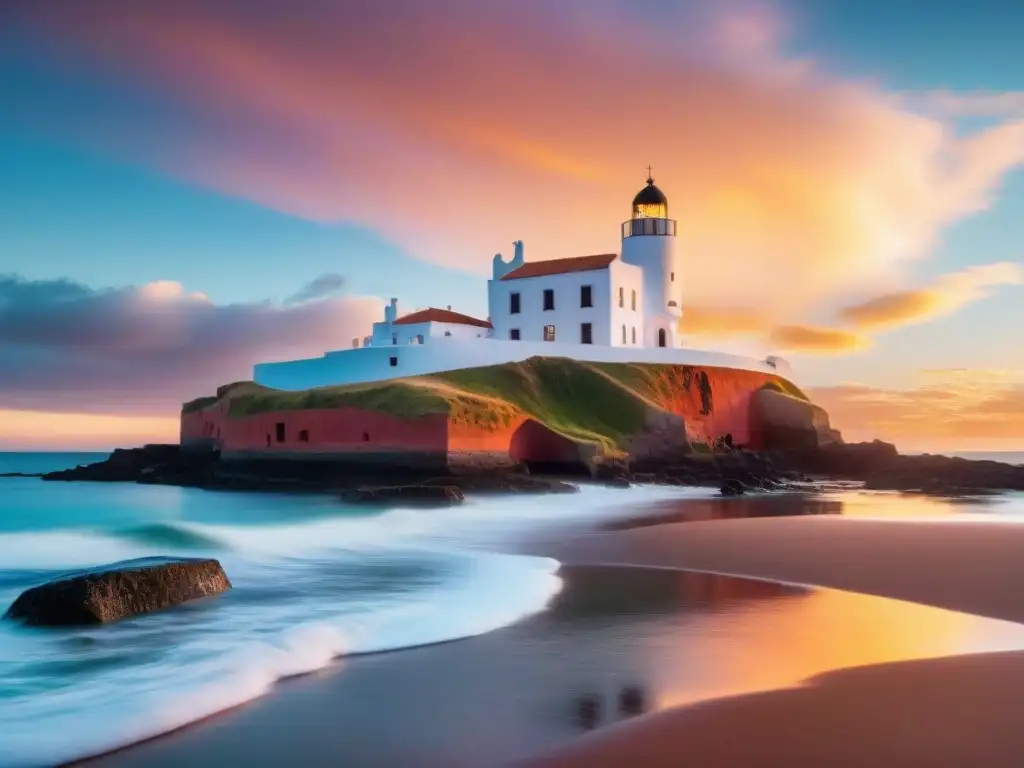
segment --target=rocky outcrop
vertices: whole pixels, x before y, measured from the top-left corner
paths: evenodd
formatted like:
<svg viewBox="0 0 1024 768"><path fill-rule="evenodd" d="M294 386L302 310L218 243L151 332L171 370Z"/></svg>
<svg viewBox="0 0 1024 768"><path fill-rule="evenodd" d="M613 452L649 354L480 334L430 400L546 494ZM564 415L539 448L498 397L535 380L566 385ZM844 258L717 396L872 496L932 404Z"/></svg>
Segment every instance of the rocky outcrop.
<svg viewBox="0 0 1024 768"><path fill-rule="evenodd" d="M752 393L751 418L761 445L768 451L778 450L795 451L815 450L842 441L839 433L831 428L827 411L809 401L786 393L772 387L763 387Z"/></svg>
<svg viewBox="0 0 1024 768"><path fill-rule="evenodd" d="M73 573L30 589L19 596L6 612L5 617L38 626L67 626L105 623L144 613L165 609L194 599L217 595L229 589L231 585L219 562L212 559L177 559L147 558L119 563L103 568Z"/></svg>
<svg viewBox="0 0 1024 768"><path fill-rule="evenodd" d="M185 450L175 444L150 444L139 448L117 449L104 461L43 474L42 479L49 481L135 482L145 483L180 485L201 485L211 480L218 458L216 453Z"/></svg>
<svg viewBox="0 0 1024 768"><path fill-rule="evenodd" d="M831 443L818 448L791 449L781 448L772 452L773 461L777 466L809 474L843 479L863 480L872 474L889 468L905 457L901 457L893 444L877 440L871 442L857 443Z"/></svg>
<svg viewBox="0 0 1024 768"><path fill-rule="evenodd" d="M740 449L706 453L680 453L671 457L643 458L632 461L625 459L603 463L597 469L596 477L611 485L619 487L624 483L663 484L686 486L703 486L720 488L723 495L739 495L748 491L763 491L784 489L793 481L803 479L802 473L777 468L769 456Z"/></svg>
<svg viewBox="0 0 1024 768"><path fill-rule="evenodd" d="M518 493L574 492L576 487L556 479L532 476L518 467L497 467L484 471L478 469L441 473L435 468L423 467L348 463L332 460L253 459L224 461L215 453L199 453L173 445L149 445L136 449L118 449L105 461L42 475L44 481L136 482L146 484L174 485L219 490L291 492L341 492L346 501L459 501L454 497L464 491Z"/></svg>
<svg viewBox="0 0 1024 768"><path fill-rule="evenodd" d="M450 485L413 485L409 486L396 486L369 488L363 487L347 489L341 492L341 499L348 503L383 502L404 502L416 504L456 504L464 501L464 494L458 487Z"/></svg>
<svg viewBox="0 0 1024 768"><path fill-rule="evenodd" d="M865 488L879 490L899 490L951 496L966 495L998 491L1024 491L1024 467L992 461L978 461L946 456L925 454L916 456L902 456L885 467L872 472L865 478Z"/></svg>

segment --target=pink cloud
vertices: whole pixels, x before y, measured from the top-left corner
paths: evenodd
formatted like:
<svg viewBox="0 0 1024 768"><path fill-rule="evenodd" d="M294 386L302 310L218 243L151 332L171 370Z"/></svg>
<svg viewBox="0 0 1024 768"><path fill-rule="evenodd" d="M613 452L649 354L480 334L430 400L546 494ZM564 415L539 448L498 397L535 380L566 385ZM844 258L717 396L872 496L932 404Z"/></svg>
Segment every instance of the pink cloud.
<svg viewBox="0 0 1024 768"><path fill-rule="evenodd" d="M217 306L201 294L190 293L174 281L160 281L139 287L97 290L65 281L32 281L0 276L0 410L15 410L165 417L176 415L182 402L206 394L225 382L250 379L254 362L319 356L332 349L348 348L353 338L362 337L383 310L378 299L338 296L280 306L268 302ZM304 291L313 291L325 281L312 282ZM334 275L326 282L337 283Z"/></svg>
<svg viewBox="0 0 1024 768"><path fill-rule="evenodd" d="M669 197L687 262L687 299L704 305L750 305L792 323L810 308L859 288L879 290L906 261L925 256L944 225L989 205L1003 175L1024 160L1024 122L1009 123L960 138L940 120L909 111L903 100L879 87L831 76L812 60L790 57L784 50L787 19L765 3L497 2L387 0L357 5L321 2L251 3L245 8L220 0L133 4L108 0L69 4L53 0L28 6L21 17L86 63L161 95L191 119L187 132L171 134L141 117L106 126L121 148L178 175L292 214L322 221L356 221L377 228L422 258L483 273L493 252L521 237L531 259L614 250L620 222L649 162Z"/></svg>

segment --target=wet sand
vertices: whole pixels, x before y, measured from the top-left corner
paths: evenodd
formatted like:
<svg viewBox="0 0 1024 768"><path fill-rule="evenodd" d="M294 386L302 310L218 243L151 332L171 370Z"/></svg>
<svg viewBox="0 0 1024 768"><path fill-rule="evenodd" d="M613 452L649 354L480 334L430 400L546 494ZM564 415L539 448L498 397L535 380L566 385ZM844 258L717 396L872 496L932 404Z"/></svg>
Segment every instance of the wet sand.
<svg viewBox="0 0 1024 768"><path fill-rule="evenodd" d="M767 766L784 765L1017 766L1024 763L1024 733L1017 715L1024 693L1024 652L1007 652L861 666L813 677L798 687L730 698L671 709L619 728L599 732L532 764L538 766L609 766L639 764L657 766ZM919 522L820 517L717 521L649 527L580 537L563 556L594 562L632 562L661 567L684 567L831 587L896 598L1019 622L1024 620L1024 524L954 520Z"/></svg>
<svg viewBox="0 0 1024 768"><path fill-rule="evenodd" d="M624 765L900 765L904 766L1019 765L1024 761L1024 735L1017 712L1024 685L1024 626L1024 616L1024 524L971 521L883 521L824 516L664 523L610 531L561 530L525 548L571 565L604 564L604 568L567 569L567 588L549 611L489 635L434 647L345 661L323 673L280 685L272 695L205 723L95 761L103 765L300 764L474 766L527 761L543 766ZM993 621L933 608L852 594L681 572L681 568L816 585L894 598L1010 621ZM645 717L627 718L615 713L616 697L626 685L643 690ZM598 697L601 728L587 735L577 719L581 697ZM608 568L608 564L630 564L644 568Z"/></svg>

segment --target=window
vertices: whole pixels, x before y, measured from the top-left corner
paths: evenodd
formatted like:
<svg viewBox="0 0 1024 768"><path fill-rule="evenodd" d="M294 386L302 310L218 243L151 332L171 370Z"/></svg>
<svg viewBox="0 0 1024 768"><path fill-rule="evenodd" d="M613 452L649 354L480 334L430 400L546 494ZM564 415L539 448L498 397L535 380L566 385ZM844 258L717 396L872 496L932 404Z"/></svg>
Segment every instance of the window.
<svg viewBox="0 0 1024 768"><path fill-rule="evenodd" d="M509 330L509 336L510 340L520 340L520 329L515 328Z"/></svg>
<svg viewBox="0 0 1024 768"><path fill-rule="evenodd" d="M546 311L555 309L554 296L554 289L545 289L543 293L543 309Z"/></svg>
<svg viewBox="0 0 1024 768"><path fill-rule="evenodd" d="M520 299L520 293L515 292L509 294L510 304L510 308L509 310L510 314L519 314L521 310Z"/></svg>
<svg viewBox="0 0 1024 768"><path fill-rule="evenodd" d="M309 442L309 430L300 430L299 435L299 441L305 443Z"/></svg>
<svg viewBox="0 0 1024 768"><path fill-rule="evenodd" d="M286 426L284 422L277 422L275 425L276 437L276 441L280 443L284 442L286 437Z"/></svg>
<svg viewBox="0 0 1024 768"><path fill-rule="evenodd" d="M675 274L673 270L671 273L670 271L670 281L673 282L674 282L675 278Z"/></svg>
<svg viewBox="0 0 1024 768"><path fill-rule="evenodd" d="M396 356L391 356L389 359L390 366L393 367L397 367L398 361L398 357Z"/></svg>
<svg viewBox="0 0 1024 768"><path fill-rule="evenodd" d="M593 307L592 286L588 285L581 286L580 303L581 308L588 308Z"/></svg>
<svg viewBox="0 0 1024 768"><path fill-rule="evenodd" d="M635 325L632 329L631 338L632 336L632 344L636 345L636 330Z"/></svg>
<svg viewBox="0 0 1024 768"><path fill-rule="evenodd" d="M543 331L543 337L544 341L551 342L555 341L555 325L545 325Z"/></svg>
<svg viewBox="0 0 1024 768"><path fill-rule="evenodd" d="M631 308L634 312L636 310L637 296L636 290L634 288L631 293Z"/></svg>
<svg viewBox="0 0 1024 768"><path fill-rule="evenodd" d="M452 335L451 331L445 331L444 334L444 336L449 337Z"/></svg>
<svg viewBox="0 0 1024 768"><path fill-rule="evenodd" d="M398 341L398 334L396 333L392 333L392 343L393 345L397 345Z"/></svg>
<svg viewBox="0 0 1024 768"><path fill-rule="evenodd" d="M422 334L417 334L416 339L418 344L422 345L424 342L424 335Z"/></svg>
<svg viewBox="0 0 1024 768"><path fill-rule="evenodd" d="M592 344L592 323L581 323L581 344Z"/></svg>
<svg viewBox="0 0 1024 768"><path fill-rule="evenodd" d="M621 329L622 331L622 344L625 345L627 341L627 331L626 326L627 325L623 324Z"/></svg>
<svg viewBox="0 0 1024 768"><path fill-rule="evenodd" d="M364 442L368 442L370 441L370 437L369 433L363 431L362 436L362 441Z"/></svg>
<svg viewBox="0 0 1024 768"><path fill-rule="evenodd" d="M664 328L658 330L658 347L667 347L667 336L666 332Z"/></svg>
<svg viewBox="0 0 1024 768"><path fill-rule="evenodd" d="M619 286L618 295L618 303L620 308L624 306L624 288Z"/></svg>

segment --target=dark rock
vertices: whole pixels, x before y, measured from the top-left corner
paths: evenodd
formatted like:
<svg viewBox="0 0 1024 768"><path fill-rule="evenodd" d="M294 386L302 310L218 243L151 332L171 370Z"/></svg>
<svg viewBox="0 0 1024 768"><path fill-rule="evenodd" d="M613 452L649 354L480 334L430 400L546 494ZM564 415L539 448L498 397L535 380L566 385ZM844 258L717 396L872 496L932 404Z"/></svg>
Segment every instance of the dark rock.
<svg viewBox="0 0 1024 768"><path fill-rule="evenodd" d="M632 485L626 477L616 477L605 480L604 485L610 488L616 488L627 489L632 487Z"/></svg>
<svg viewBox="0 0 1024 768"><path fill-rule="evenodd" d="M902 459L893 444L877 440L871 442L859 443L833 443L820 448L810 449L777 451L773 454L777 463L787 469L835 478L842 478L862 480L872 473L889 468Z"/></svg>
<svg viewBox="0 0 1024 768"><path fill-rule="evenodd" d="M5 617L40 626L65 626L98 624L171 607L195 599L219 594L229 589L231 585L219 562L213 559L180 559L145 558L113 564L104 568L75 572L27 590L18 597L6 612Z"/></svg>
<svg viewBox="0 0 1024 768"><path fill-rule="evenodd" d="M13 472L8 473L0 473L0 478L38 478L42 477L42 473L33 473Z"/></svg>
<svg viewBox="0 0 1024 768"><path fill-rule="evenodd" d="M869 473L865 481L865 488L877 490L900 490L950 496L974 495L995 491L1024 491L1024 466L1013 465L994 461L976 461L959 458L925 454L918 456L900 456L888 465Z"/></svg>
<svg viewBox="0 0 1024 768"><path fill-rule="evenodd" d="M587 695L582 697L577 701L576 714L577 721L580 726L589 730L597 727L600 720L601 712L601 700L595 695Z"/></svg>
<svg viewBox="0 0 1024 768"><path fill-rule="evenodd" d="M742 482L734 478L723 481L720 490L720 494L723 496L735 496L744 494L747 488Z"/></svg>
<svg viewBox="0 0 1024 768"><path fill-rule="evenodd" d="M465 498L463 492L457 487L449 485L412 485L375 488L354 488L344 490L341 495L342 500L349 503L372 502L392 502L399 501L404 502L423 503L436 502L446 504L461 503Z"/></svg>
<svg viewBox="0 0 1024 768"><path fill-rule="evenodd" d="M618 700L619 708L620 713L627 716L633 716L641 714L645 711L646 705L644 693L642 689L637 686L627 686L620 692Z"/></svg>
<svg viewBox="0 0 1024 768"><path fill-rule="evenodd" d="M751 418L760 433L761 443L769 450L815 450L840 440L837 432L831 428L827 412L822 408L808 401L782 392L769 386L755 391L751 401Z"/></svg>

